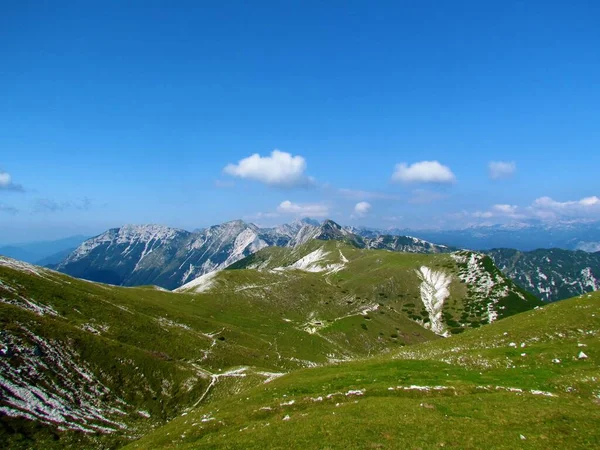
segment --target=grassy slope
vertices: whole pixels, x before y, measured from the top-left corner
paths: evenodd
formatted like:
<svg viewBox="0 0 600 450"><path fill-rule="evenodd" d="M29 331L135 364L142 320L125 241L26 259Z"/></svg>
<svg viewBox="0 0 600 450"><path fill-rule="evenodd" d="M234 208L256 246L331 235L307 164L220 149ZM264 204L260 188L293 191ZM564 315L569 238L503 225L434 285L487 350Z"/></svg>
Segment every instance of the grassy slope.
<svg viewBox="0 0 600 450"><path fill-rule="evenodd" d="M0 266L0 323L2 331L2 342L19 342L15 355L4 362L17 368L25 355L37 347L36 340L40 337L48 344L48 348L66 349L73 353L76 362L89 369L111 391L111 395L101 401L103 407L117 403L120 398L127 403L122 409L129 414L123 419L129 429L127 434L135 436L153 426L170 418L193 400L201 397L211 378L189 362L203 356L203 350L211 346L211 339L177 326L159 322L165 318L183 319L183 314L172 315L165 294L157 290L116 288L77 280L54 272L39 270L41 276ZM59 433L47 427L39 427L28 421L3 417L1 422L0 435L8 446L28 448L34 443L39 448L98 444L97 436ZM38 360L50 368L43 371L40 380L35 384L44 384L61 375L53 355L41 354ZM25 299L43 307L51 307L57 314L37 314L25 308ZM104 436L101 441L108 445L121 439ZM148 419L136 414L139 409L151 414ZM60 386L68 386L69 380L58 380Z"/></svg>
<svg viewBox="0 0 600 450"><path fill-rule="evenodd" d="M175 420L131 445L127 448L427 448L597 448L600 444L600 391L599 363L600 359L600 293L554 304L505 319L496 323L449 338L405 348L396 355L298 371L237 396L208 404ZM579 351L584 351L589 358L578 359ZM363 390L361 395L346 395L354 390ZM414 386L429 386L429 390L420 390Z"/></svg>
<svg viewBox="0 0 600 450"><path fill-rule="evenodd" d="M41 275L0 265L0 296L14 303L0 302L0 321L2 329L27 341L29 332L42 336L59 346L72 349L111 391L126 402L127 437L136 437L193 405L202 397L205 403L218 401L262 383L266 377L257 372L287 372L307 366L345 359L399 351L403 345L439 339L412 319L424 319L415 269L424 265L456 275L461 268L447 255L421 255L357 249L337 242L314 241L297 250L270 248L249 259L277 267L291 264L300 257L322 246L330 252L331 263L339 262L340 251L349 261L343 270L329 274L287 271L277 273L247 269L220 272L213 289L201 294L176 294L151 287L123 288L81 281L55 272L39 269ZM16 448L42 442L44 447L86 444L79 435L70 437L33 426L30 422L3 418L4 436ZM458 317L468 296L467 288L454 277L449 305L453 317ZM23 308L21 297L55 309L58 315L39 315ZM91 438L95 445L115 445L123 436L112 438ZM216 376L241 366L252 366L241 376ZM150 419L138 416L137 410L150 411Z"/></svg>
<svg viewBox="0 0 600 450"><path fill-rule="evenodd" d="M114 405L119 397L126 402L124 423L128 426L127 436L136 437L195 403L205 393L212 376L245 365L254 367L245 377L222 377L205 399L220 398L262 382L266 377L255 375L258 371L285 372L313 364L326 363L331 358L354 357L399 346L399 339L388 337L400 327L407 336L405 342L420 342L436 336L409 320L397 322L383 315L370 319L368 331L359 326L368 319L342 321L330 330L335 336L310 334L302 329L308 315L315 312L320 317L333 319L347 313L347 302L337 306L329 299L347 296L338 289L323 281L319 274L297 274L293 276L260 274L254 271L234 271L223 273L223 282L231 288L212 293L189 295L166 292L153 287L123 288L87 282L39 268L32 271L0 266L0 323L2 327L2 342L18 340L26 353L36 352L36 342L31 336L40 336L52 347L72 349L77 361L89 368L114 395L102 400L105 405ZM26 448L34 444L40 448L89 445L115 445L123 437L99 437L57 432L26 420L3 417L0 432L9 447ZM272 294L249 286L279 283L285 288ZM57 314L38 314L27 307L27 300L43 308L52 308ZM16 367L21 364L19 354L7 362ZM148 420L136 413L147 410L152 416ZM41 363L56 364L41 355ZM58 374L53 372L43 377L57 378ZM384 331L388 338L380 338Z"/></svg>
<svg viewBox="0 0 600 450"><path fill-rule="evenodd" d="M465 327L476 327L488 323L487 310L488 298L473 291L471 287L460 281L459 274L467 269L467 264L455 260L450 254L415 254L359 249L334 241L320 241L316 240L295 249L271 247L267 248L236 263L230 269L258 268L264 270L288 266L303 256L318 249L328 252L323 261L323 265L339 263L342 255L348 260L343 269L328 275L317 274L316 279L321 279L334 288L332 299L346 296L346 300L352 301L354 306L379 305L379 310L370 316L390 314L398 324L407 320L427 322L429 319L421 300L420 281L416 270L425 265L435 271L442 272L452 277L450 288L450 297L444 306L444 321L452 332L462 332ZM501 308L498 317L505 317L543 304L540 300L526 292L504 277L487 256L481 260L481 269L504 282L493 288L500 291L505 288L512 292L498 303ZM468 260L472 252L460 252ZM316 286L315 282L311 282L312 288ZM303 279L309 278L303 274Z"/></svg>

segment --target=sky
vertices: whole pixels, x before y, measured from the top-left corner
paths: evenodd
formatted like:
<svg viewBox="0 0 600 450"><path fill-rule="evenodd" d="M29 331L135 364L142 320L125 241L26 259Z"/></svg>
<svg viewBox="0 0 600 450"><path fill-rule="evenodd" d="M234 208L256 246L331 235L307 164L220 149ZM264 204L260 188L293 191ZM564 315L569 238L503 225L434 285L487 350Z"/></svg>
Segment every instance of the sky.
<svg viewBox="0 0 600 450"><path fill-rule="evenodd" d="M191 230L239 218L267 226L306 216L360 226L450 229L499 223L600 220L600 26L599 1L498 1L480 2L399 1L179 2L58 2L14 2L4 5L0 25L0 244L96 233L128 223L157 223Z"/></svg>

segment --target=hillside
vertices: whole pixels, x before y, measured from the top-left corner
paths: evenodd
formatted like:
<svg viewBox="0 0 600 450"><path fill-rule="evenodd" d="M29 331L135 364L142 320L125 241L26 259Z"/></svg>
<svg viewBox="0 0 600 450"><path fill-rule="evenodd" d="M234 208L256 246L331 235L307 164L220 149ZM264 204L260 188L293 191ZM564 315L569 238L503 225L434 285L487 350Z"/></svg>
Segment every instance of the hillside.
<svg viewBox="0 0 600 450"><path fill-rule="evenodd" d="M477 253L466 251L438 254L415 254L359 249L337 242L313 241L295 249L275 248L266 248L230 266L226 272L237 269L254 269L263 276L275 278L296 271L320 274L327 284L338 287L342 293L353 294L350 301L365 300L373 302L370 307L377 309L381 306L380 314L402 314L439 334L462 332L467 327L476 327L506 316L530 309L542 303L538 299L522 290L500 272L489 258ZM204 290L205 284L198 280L183 286L178 291L194 290L199 282ZM288 289L284 282L282 289Z"/></svg>
<svg viewBox="0 0 600 450"><path fill-rule="evenodd" d="M198 323L200 319L186 316L184 307L178 315L165 301L165 293L151 289L120 289L78 280L49 270L0 257L0 383L1 401L0 436L6 446L17 448L50 448L57 445L91 446L116 444L125 436L137 436L159 423L163 422L200 397L210 383L210 373L192 362L203 357L217 339L199 331L202 327L192 330L175 319L185 319L190 323Z"/></svg>
<svg viewBox="0 0 600 450"><path fill-rule="evenodd" d="M483 256L466 252L451 254L410 254L357 248L343 242L314 240L294 248L267 247L230 269L203 276L173 293L154 287L123 288L77 280L60 273L5 258L0 259L0 320L3 326L0 371L2 378L2 436L11 448L26 448L34 442L41 447L105 445L110 447L139 436L195 405L218 400L295 370L396 352L405 345L439 339L439 335L460 332L542 304L506 280Z"/></svg>
<svg viewBox="0 0 600 450"><path fill-rule="evenodd" d="M600 381L598 377L600 350L600 294L594 293L513 316L493 324L446 339L408 347L392 355L295 372L236 396L206 404L185 414L127 447L132 449L155 448L199 449L204 448L411 448L502 449L597 448L600 444Z"/></svg>
<svg viewBox="0 0 600 450"><path fill-rule="evenodd" d="M263 248L271 246L294 247L302 245L312 240L339 240L360 248L386 249L395 251L428 253L449 252L449 248L409 237L380 236L372 239L356 235L332 221L326 220L320 224L306 219L273 228L262 228L238 220L192 232L156 225L126 226L108 231L84 242L55 268L61 272L80 278L117 285L134 286L153 284L168 289L174 289L204 274L225 268L235 262Z"/></svg>
<svg viewBox="0 0 600 450"><path fill-rule="evenodd" d="M506 275L526 290L546 301L557 301L600 289L600 252L593 253L556 249L540 249L527 252L523 252L511 249L494 249L486 252Z"/></svg>

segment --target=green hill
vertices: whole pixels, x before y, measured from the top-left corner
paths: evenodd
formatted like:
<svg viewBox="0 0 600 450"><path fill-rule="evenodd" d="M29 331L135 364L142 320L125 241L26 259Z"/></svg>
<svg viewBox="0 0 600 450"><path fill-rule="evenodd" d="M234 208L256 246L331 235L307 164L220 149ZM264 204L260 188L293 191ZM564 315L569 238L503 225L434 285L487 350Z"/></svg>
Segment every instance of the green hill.
<svg viewBox="0 0 600 450"><path fill-rule="evenodd" d="M446 339L413 346L387 356L295 372L236 396L207 404L185 414L128 447L133 449L144 448L408 448L489 448L500 449L597 448L600 444L600 380L597 373L600 354L600 294L589 294L508 318L491 325Z"/></svg>
<svg viewBox="0 0 600 450"><path fill-rule="evenodd" d="M285 274L296 279L306 279L309 274L315 274L318 279L348 295L350 301L360 303L379 310L379 314L397 314L423 324L425 328L434 329L431 322L435 315L425 299L430 298L439 308L439 321L438 334L445 332L458 333L469 327L476 327L542 304L537 298L521 289L503 275L494 265L490 258L475 252L460 251L449 254L414 254L360 249L334 241L313 241L295 249L272 247L264 249L232 265L224 274L236 269L250 269L264 277L270 277L275 281ZM194 291L197 284L193 282L178 288L180 292ZM289 291L288 282L273 285L284 290L278 296L284 296ZM274 287L270 287L268 296L273 296ZM224 284L218 284L218 289L224 289Z"/></svg>
<svg viewBox="0 0 600 450"><path fill-rule="evenodd" d="M438 336L457 333L542 304L503 277L487 257L469 252L424 255L361 249L335 241L314 241L294 249L268 248L244 260L228 270L206 275L172 293L152 286L134 288L116 287L75 279L60 273L0 257L0 370L2 399L0 403L0 437L8 448L114 448L139 437L179 415L205 405L227 400L283 375L311 367L328 367L341 361L360 360L373 355L392 355L411 344L440 340Z"/></svg>

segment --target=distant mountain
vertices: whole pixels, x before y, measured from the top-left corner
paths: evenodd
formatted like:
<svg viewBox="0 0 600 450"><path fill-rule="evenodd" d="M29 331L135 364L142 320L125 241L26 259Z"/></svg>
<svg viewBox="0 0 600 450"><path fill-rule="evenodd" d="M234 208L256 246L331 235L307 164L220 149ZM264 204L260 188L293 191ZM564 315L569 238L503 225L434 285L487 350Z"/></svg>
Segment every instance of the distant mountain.
<svg viewBox="0 0 600 450"><path fill-rule="evenodd" d="M222 268L263 247L275 244L260 237L258 227L239 221L235 221L211 227L197 233L156 225L135 226L131 225L109 230L102 234L86 241L57 266L57 270L81 278L118 285L132 286L137 285L154 284L170 289L174 288L205 273Z"/></svg>
<svg viewBox="0 0 600 450"><path fill-rule="evenodd" d="M76 250L76 246L72 248L68 248L55 253L39 260L35 262L38 265L50 268L55 268L59 264L66 258L74 251Z"/></svg>
<svg viewBox="0 0 600 450"><path fill-rule="evenodd" d="M347 243L357 248L376 249L414 253L449 253L457 248L436 244L414 236L397 235L403 231L418 234L408 230L389 230L393 235L377 229L344 227L328 219L320 223L307 218L271 228L263 228L238 220L191 232L157 225L127 226L110 230L83 243L59 264L53 265L60 254L42 262L70 275L86 279L118 285L131 286L153 284L169 289L175 289L207 273L224 268L266 247L274 246L295 248L314 240L333 240ZM527 252L511 249L495 249L486 251L502 271L517 284L546 301L556 301L600 289L600 253L553 249L543 249ZM496 243L498 236L517 236L518 229L488 227L485 235L481 230L475 236ZM529 235L533 230L521 229ZM444 242L466 242L458 240Z"/></svg>
<svg viewBox="0 0 600 450"><path fill-rule="evenodd" d="M410 236L401 236L379 235L372 238L365 238L366 248L375 249L384 249L394 251L413 253L446 253L455 250L451 247L436 244L417 238Z"/></svg>
<svg viewBox="0 0 600 450"><path fill-rule="evenodd" d="M481 226L458 230L417 230L396 228L383 230L360 228L353 231L357 234L368 237L379 234L409 235L421 238L429 241L456 247L477 250L488 250L494 248L513 248L523 251L528 251L540 248L561 248L571 250L582 250L591 252L600 251L600 222L581 223L535 224L527 223L507 225Z"/></svg>
<svg viewBox="0 0 600 450"><path fill-rule="evenodd" d="M375 238L364 238L330 220L319 223L306 219L272 228L263 228L238 220L192 232L157 225L127 226L110 230L83 243L55 268L70 275L94 281L130 286L153 284L169 289L174 289L206 273L222 269L263 248L272 246L296 247L312 240L339 240L358 248L382 249L420 253L441 253L451 251L448 247L440 246L418 239L409 237L379 236Z"/></svg>
<svg viewBox="0 0 600 450"><path fill-rule="evenodd" d="M407 235L418 236L427 240L461 248L478 249L489 255L503 272L516 283L530 292L546 301L557 301L600 289L600 224L596 223L579 224L560 224L553 226L532 225L479 227L452 231L419 231L407 229L397 229L381 230L370 228L348 228L354 233L374 242L389 241L391 235ZM556 245L566 248L543 248ZM406 242L407 237L396 237ZM518 249L536 249L527 252Z"/></svg>
<svg viewBox="0 0 600 450"><path fill-rule="evenodd" d="M13 244L0 247L0 255L6 256L30 263L35 263L41 265L56 263L60 262L66 256L65 253L69 253L83 242L89 238L89 236L77 235L57 240L32 242Z"/></svg>
<svg viewBox="0 0 600 450"><path fill-rule="evenodd" d="M23 248L17 245L9 245L0 247L0 255L28 262L32 262L35 260L35 256L30 252Z"/></svg>
<svg viewBox="0 0 600 450"><path fill-rule="evenodd" d="M565 299L600 289L600 252L591 253L558 249L542 249L526 252L510 249L494 249L486 252L504 273L523 288L546 301L553 301Z"/></svg>

